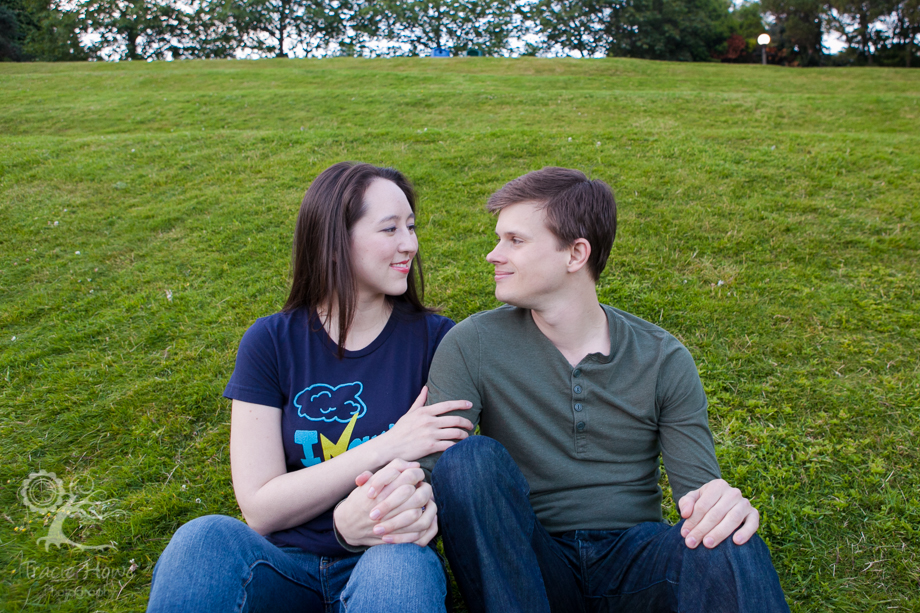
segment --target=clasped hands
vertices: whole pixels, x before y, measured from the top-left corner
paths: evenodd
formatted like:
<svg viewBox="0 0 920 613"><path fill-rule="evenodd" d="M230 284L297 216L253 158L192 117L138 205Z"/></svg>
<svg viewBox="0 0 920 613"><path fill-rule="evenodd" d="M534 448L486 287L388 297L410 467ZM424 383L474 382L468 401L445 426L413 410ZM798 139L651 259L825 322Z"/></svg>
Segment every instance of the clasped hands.
<svg viewBox="0 0 920 613"><path fill-rule="evenodd" d="M383 543L414 543L425 547L437 533L437 508L432 496L432 488L424 479L424 474L418 462L407 462L397 458L373 474L367 470L356 477L356 487L342 503L335 508L334 521L339 533L348 544L355 546L371 546Z"/></svg>

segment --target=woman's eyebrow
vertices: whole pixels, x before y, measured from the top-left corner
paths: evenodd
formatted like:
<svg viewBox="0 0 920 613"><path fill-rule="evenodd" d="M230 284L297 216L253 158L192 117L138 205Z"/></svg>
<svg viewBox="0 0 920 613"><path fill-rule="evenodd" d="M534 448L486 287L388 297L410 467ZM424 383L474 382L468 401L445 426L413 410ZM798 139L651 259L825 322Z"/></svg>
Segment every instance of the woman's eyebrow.
<svg viewBox="0 0 920 613"><path fill-rule="evenodd" d="M378 223L383 223L393 221L397 221L401 218L400 215L394 214L380 219ZM412 213L407 218L407 220L414 220L416 214Z"/></svg>

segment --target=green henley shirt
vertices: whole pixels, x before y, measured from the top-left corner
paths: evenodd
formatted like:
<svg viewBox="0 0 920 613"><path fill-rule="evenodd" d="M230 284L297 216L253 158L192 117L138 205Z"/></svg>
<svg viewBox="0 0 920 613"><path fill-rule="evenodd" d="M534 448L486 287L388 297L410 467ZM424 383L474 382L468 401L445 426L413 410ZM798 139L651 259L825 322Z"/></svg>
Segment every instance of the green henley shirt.
<svg viewBox="0 0 920 613"><path fill-rule="evenodd" d="M644 521L662 521L659 456L663 458L675 499L720 476L707 419L707 401L694 361L685 347L667 331L628 313L603 305L609 324L611 355L589 354L574 368L537 327L529 310L507 306L473 315L452 329L441 342L430 368L428 404L464 398L474 404L471 410L454 412L480 425L481 433L498 441L507 449L529 482L531 503L541 524L552 534L579 529L615 530L628 528ZM422 459L424 469L431 471L438 454Z"/></svg>

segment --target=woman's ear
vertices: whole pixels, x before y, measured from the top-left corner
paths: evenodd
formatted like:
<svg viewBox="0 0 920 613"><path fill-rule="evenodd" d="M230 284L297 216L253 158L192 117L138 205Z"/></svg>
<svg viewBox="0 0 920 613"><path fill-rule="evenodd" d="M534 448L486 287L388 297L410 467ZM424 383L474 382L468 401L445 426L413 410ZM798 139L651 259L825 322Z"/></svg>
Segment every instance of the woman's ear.
<svg viewBox="0 0 920 613"><path fill-rule="evenodd" d="M567 268L568 272L573 273L583 269L586 265L591 253L591 246L587 239L579 238L574 241L568 248L569 254L569 259Z"/></svg>

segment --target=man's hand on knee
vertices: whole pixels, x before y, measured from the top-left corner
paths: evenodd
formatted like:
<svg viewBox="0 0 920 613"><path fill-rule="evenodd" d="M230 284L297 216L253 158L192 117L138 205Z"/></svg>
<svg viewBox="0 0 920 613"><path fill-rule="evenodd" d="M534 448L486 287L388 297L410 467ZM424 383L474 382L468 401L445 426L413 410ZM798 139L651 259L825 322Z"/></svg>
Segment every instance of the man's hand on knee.
<svg viewBox="0 0 920 613"><path fill-rule="evenodd" d="M733 542L738 545L746 543L755 533L759 526L759 513L741 493L739 489L733 488L721 478L707 483L697 490L691 491L680 499L678 503L681 517L685 519L681 532L687 546L692 549L701 543L708 548L714 548L734 532Z"/></svg>

